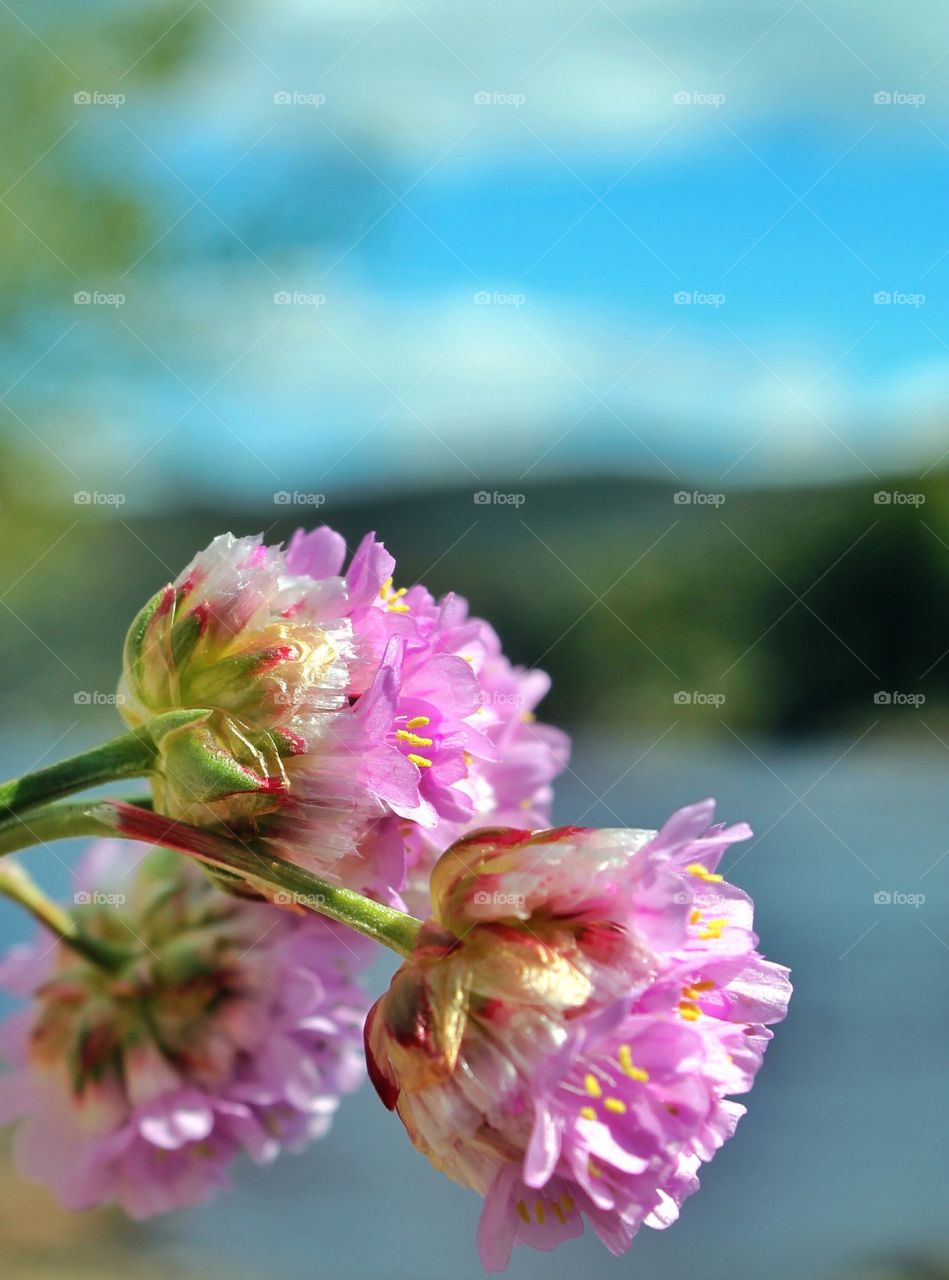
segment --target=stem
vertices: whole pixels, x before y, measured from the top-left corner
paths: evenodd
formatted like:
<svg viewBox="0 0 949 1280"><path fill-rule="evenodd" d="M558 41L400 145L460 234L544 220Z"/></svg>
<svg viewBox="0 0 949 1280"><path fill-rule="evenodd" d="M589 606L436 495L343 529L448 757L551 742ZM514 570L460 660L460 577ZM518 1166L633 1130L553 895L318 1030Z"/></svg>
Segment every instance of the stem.
<svg viewBox="0 0 949 1280"><path fill-rule="evenodd" d="M117 968L129 954L123 949L114 947L83 935L76 921L63 907L49 899L21 866L11 861L0 864L0 893L21 905L43 925L74 950L96 964L111 969Z"/></svg>
<svg viewBox="0 0 949 1280"><path fill-rule="evenodd" d="M0 854L56 839L79 836L106 836L138 840L175 849L207 864L234 873L281 902L289 902L323 914L389 947L404 957L411 954L421 922L411 916L318 877L304 869L207 830L191 827L125 802L93 800L83 803L49 805L32 810L23 817L0 821Z"/></svg>
<svg viewBox="0 0 949 1280"><path fill-rule="evenodd" d="M115 780L144 776L152 771L156 751L146 731L138 730L123 735L81 754L0 785L0 819L43 803L88 787Z"/></svg>

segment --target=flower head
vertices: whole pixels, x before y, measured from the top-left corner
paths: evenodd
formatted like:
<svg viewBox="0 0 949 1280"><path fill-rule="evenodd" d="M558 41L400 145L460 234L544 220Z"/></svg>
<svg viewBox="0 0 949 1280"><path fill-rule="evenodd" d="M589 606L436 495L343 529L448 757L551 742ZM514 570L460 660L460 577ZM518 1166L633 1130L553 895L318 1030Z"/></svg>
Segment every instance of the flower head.
<svg viewBox="0 0 949 1280"><path fill-rule="evenodd" d="M416 901L426 902L427 873L437 853L464 831L489 820L540 823L549 820L550 782L567 760L567 739L560 731L533 723L533 707L547 689L547 676L510 667L494 631L452 594L437 602L423 586L393 587L394 560L372 533L363 539L344 572L346 549L341 535L323 527L294 535L286 549L264 546L260 538L219 537L141 611L128 634L119 707L130 727L146 729L158 749L153 785L157 810L192 824L223 826L244 839L262 839L276 854L353 888L396 901L407 883Z"/></svg>
<svg viewBox="0 0 949 1280"><path fill-rule="evenodd" d="M433 917L421 929L416 948L369 1015L366 1037L370 1073L385 1103L397 1109L413 1142L440 1170L486 1197L477 1240L482 1260L492 1272L506 1267L514 1240L545 1250L582 1231L584 1216L611 1251L624 1252L641 1224L664 1227L676 1219L681 1201L698 1186L696 1171L732 1133L745 1108L727 1099L750 1089L770 1033L763 1025L783 1018L790 992L786 970L757 955L750 900L715 870L727 845L751 834L746 826L710 826L714 806L710 800L680 811L657 833L637 830L485 830L458 841L437 863L432 878Z"/></svg>
<svg viewBox="0 0 949 1280"><path fill-rule="evenodd" d="M142 1218L205 1200L228 1182L227 1168L242 1150L263 1163L326 1132L340 1098L361 1080L360 1036L366 1001L356 979L372 948L321 917L286 912L221 893L191 862L164 849L146 851L132 876L121 875L135 846L103 840L93 847L79 873L77 899L86 936L125 950L128 958L114 969L100 967L46 937L11 952L0 969L2 985L32 1000L0 1029L0 1051L12 1067L0 1080L0 1120L19 1119L14 1152L22 1174L47 1183L67 1209L117 1202L131 1217Z"/></svg>

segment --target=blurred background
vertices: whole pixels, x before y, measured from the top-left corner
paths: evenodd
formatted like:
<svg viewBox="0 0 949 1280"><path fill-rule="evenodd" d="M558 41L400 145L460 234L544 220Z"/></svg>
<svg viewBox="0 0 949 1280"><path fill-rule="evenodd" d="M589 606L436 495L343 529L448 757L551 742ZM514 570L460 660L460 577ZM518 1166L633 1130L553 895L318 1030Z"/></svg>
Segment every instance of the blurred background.
<svg viewBox="0 0 949 1280"><path fill-rule="evenodd" d="M513 659L554 676L543 717L571 730L577 749L559 790L556 818L583 824L657 826L672 808L710 793L758 833L724 868L756 898L764 951L793 967L798 992L739 1131L671 1232L642 1232L629 1259L614 1261L589 1237L548 1256L517 1252L512 1277L701 1275L709 1280L941 1280L949 1274L945 1214L949 836L949 237L949 10L931 0L720 0L557 0L214 1L0 0L0 764L6 776L83 748L118 729L113 697L122 635L135 609L220 530L285 538L298 524L332 523L352 542L374 527L399 560L397 584L458 591L497 626ZM329 1138L271 1170L244 1169L229 1200L148 1226L59 1214L46 1194L0 1171L0 1254L10 1280L124 1275L328 1280L476 1278L476 1198L439 1178L367 1091L346 1103ZM62 890L76 850L64 845L30 855L46 885ZM25 920L0 904L1 941L27 936Z"/></svg>

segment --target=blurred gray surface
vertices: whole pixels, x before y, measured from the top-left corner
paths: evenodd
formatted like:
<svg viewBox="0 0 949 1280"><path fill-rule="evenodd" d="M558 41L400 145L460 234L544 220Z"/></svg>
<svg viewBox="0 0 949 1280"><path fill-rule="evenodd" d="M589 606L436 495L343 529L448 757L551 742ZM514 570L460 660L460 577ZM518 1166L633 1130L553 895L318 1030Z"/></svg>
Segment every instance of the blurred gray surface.
<svg viewBox="0 0 949 1280"><path fill-rule="evenodd" d="M737 1136L704 1171L702 1192L687 1202L680 1221L667 1232L642 1231L628 1257L613 1260L590 1234L548 1255L517 1250L509 1274L513 1277L573 1280L578 1275L717 1280L797 1280L836 1276L872 1257L949 1246L944 1210L949 932L946 910L949 837L946 751L933 739L904 744L876 736L791 749L761 742L741 743L723 730L718 746L702 748L672 732L660 743L581 743L558 796L557 819L599 825L656 826L676 806L715 794L723 819L749 819L758 835L725 858L725 873L754 896L763 952L792 967L796 991L790 1016L777 1033ZM472 1280L482 1274L473 1242L480 1201L436 1174L410 1147L399 1124L366 1089L344 1103L331 1135L301 1156L287 1157L270 1169L243 1168L231 1197L140 1230L142 1259L160 1259L171 1273L197 1249L244 1274L275 1280ZM48 884L61 884L74 849L61 845L28 856ZM22 936L26 927L12 909L0 903L2 937ZM877 893L926 895L923 905L874 902ZM5 751L6 775L16 767Z"/></svg>

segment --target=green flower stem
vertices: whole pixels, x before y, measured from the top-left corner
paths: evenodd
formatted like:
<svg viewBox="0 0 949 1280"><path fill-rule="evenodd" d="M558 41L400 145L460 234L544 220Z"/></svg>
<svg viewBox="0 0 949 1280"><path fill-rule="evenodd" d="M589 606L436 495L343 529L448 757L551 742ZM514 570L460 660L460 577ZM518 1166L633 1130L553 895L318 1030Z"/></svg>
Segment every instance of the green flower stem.
<svg viewBox="0 0 949 1280"><path fill-rule="evenodd" d="M49 805L34 809L22 817L0 821L0 855L56 839L83 836L103 836L142 840L176 849L209 865L234 874L279 903L296 905L328 916L381 943L405 957L411 953L421 922L413 917L320 878L299 867L206 830L192 828L156 814L143 807L120 802L95 800L84 803Z"/></svg>
<svg viewBox="0 0 949 1280"><path fill-rule="evenodd" d="M21 866L11 861L0 862L0 893L22 906L41 923L75 951L97 964L112 969L118 967L130 953L83 935L76 920L60 905L49 899Z"/></svg>
<svg viewBox="0 0 949 1280"><path fill-rule="evenodd" d="M0 785L0 820L25 811L35 806L101 783L148 775L153 768L156 752L149 736L143 729L123 735L81 754Z"/></svg>

